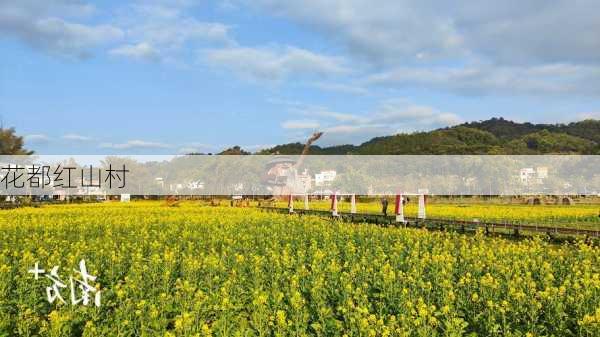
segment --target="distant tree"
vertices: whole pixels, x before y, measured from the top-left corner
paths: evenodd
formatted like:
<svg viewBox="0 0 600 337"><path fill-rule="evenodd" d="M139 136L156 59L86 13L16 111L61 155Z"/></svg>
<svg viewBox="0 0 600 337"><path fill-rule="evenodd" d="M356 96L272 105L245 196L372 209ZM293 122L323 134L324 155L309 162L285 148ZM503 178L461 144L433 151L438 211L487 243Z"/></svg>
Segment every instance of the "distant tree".
<svg viewBox="0 0 600 337"><path fill-rule="evenodd" d="M231 148L229 148L218 154L222 155L250 155L251 153L242 149L240 146L235 146Z"/></svg>
<svg viewBox="0 0 600 337"><path fill-rule="evenodd" d="M565 133L553 132L547 130L543 130L511 141L506 146L510 154L556 154L560 153L581 154L589 154L593 152L596 145L593 141L570 135Z"/></svg>
<svg viewBox="0 0 600 337"><path fill-rule="evenodd" d="M338 175L333 182L332 187L345 193L368 194L368 187L374 183L373 179L368 175L366 171L362 170L357 170L349 166L346 171Z"/></svg>
<svg viewBox="0 0 600 337"><path fill-rule="evenodd" d="M567 125L561 126L560 130L568 134L593 141L600 144L600 120L587 119L582 121L576 122L571 123Z"/></svg>
<svg viewBox="0 0 600 337"><path fill-rule="evenodd" d="M271 154L292 155L301 155L304 145L299 142L280 145L267 149L264 149L258 152L258 154L265 155ZM314 154L320 150L319 146L311 145L309 153Z"/></svg>
<svg viewBox="0 0 600 337"><path fill-rule="evenodd" d="M24 147L24 142L23 137L17 136L13 128L4 129L6 128L0 128L0 155L26 155L33 154L33 151L26 150Z"/></svg>

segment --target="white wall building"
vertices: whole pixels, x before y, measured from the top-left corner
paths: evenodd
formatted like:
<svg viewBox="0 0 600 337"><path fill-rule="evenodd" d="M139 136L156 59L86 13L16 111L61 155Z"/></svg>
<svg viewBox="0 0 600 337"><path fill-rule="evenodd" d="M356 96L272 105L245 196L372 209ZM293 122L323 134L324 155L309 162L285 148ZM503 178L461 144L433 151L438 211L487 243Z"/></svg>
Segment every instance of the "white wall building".
<svg viewBox="0 0 600 337"><path fill-rule="evenodd" d="M526 185L535 184L541 184L544 179L548 178L548 167L538 167L536 168L522 168L520 171L519 176L521 183Z"/></svg>
<svg viewBox="0 0 600 337"><path fill-rule="evenodd" d="M203 181L199 180L198 181L194 181L190 182L187 184L187 188L191 190L203 190L205 186L205 184Z"/></svg>
<svg viewBox="0 0 600 337"><path fill-rule="evenodd" d="M300 190L305 192L311 190L312 186L312 179L307 170L303 170L305 171L297 176L297 181L300 186Z"/></svg>
<svg viewBox="0 0 600 337"><path fill-rule="evenodd" d="M319 173L315 174L315 186L320 187L325 186L329 186L335 179L338 173L334 170L325 170L327 171L322 171Z"/></svg>

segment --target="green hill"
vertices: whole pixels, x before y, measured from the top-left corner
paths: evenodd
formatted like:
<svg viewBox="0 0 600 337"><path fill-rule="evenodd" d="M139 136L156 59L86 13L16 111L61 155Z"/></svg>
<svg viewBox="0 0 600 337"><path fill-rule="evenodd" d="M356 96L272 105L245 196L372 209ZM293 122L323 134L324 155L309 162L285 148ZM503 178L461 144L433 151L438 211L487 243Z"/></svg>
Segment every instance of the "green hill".
<svg viewBox="0 0 600 337"><path fill-rule="evenodd" d="M543 124L519 123L499 118L493 118L489 120L466 123L457 126L439 129L433 131L377 137L359 145L342 145L327 147L311 146L310 153L315 155L332 154L370 154L374 155L425 154L600 154L600 120L587 120L565 124ZM304 145L300 143L292 143L277 146L259 152L259 154L300 154Z"/></svg>
<svg viewBox="0 0 600 337"><path fill-rule="evenodd" d="M590 140L596 143L596 144L600 144L600 120L587 119L582 121L565 125L560 126L559 129L568 134L574 136Z"/></svg>
<svg viewBox="0 0 600 337"><path fill-rule="evenodd" d="M505 146L510 154L527 154L550 153L587 154L592 154L596 143L590 140L574 136L564 133L551 132L546 129L541 131L529 134L509 142Z"/></svg>

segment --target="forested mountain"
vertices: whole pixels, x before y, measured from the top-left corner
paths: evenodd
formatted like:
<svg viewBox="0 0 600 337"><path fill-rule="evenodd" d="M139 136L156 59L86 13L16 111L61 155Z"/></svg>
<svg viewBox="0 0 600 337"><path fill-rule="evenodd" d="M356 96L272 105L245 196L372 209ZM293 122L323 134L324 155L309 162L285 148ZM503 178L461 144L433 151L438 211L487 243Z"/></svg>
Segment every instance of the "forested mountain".
<svg viewBox="0 0 600 337"><path fill-rule="evenodd" d="M600 120L587 120L565 124L543 124L519 123L499 118L493 118L489 120L466 123L457 126L438 129L433 131L377 137L359 145L342 145L329 147L311 146L310 154L417 154L574 154L600 154ZM300 154L304 146L300 142L276 146L259 152L259 154Z"/></svg>

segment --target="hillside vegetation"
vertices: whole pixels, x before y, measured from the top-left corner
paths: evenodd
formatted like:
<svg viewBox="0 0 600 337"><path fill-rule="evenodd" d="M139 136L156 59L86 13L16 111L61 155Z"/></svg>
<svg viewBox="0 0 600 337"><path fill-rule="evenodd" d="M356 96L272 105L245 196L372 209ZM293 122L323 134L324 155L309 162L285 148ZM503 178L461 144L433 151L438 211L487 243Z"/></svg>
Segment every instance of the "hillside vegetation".
<svg viewBox="0 0 600 337"><path fill-rule="evenodd" d="M312 146L310 153L319 155L328 154L369 154L374 155L423 154L576 154L600 154L600 120L587 120L565 124L543 124L521 123L506 120L502 118L493 118L485 121L466 123L457 126L444 128L426 132L417 132L409 134L398 134L390 136L377 137L359 145L343 145L328 147ZM302 151L303 143L292 143L278 146L258 152L262 154L298 154Z"/></svg>

